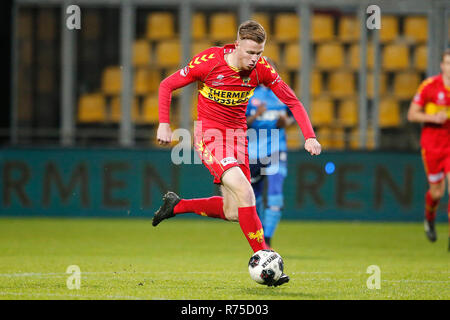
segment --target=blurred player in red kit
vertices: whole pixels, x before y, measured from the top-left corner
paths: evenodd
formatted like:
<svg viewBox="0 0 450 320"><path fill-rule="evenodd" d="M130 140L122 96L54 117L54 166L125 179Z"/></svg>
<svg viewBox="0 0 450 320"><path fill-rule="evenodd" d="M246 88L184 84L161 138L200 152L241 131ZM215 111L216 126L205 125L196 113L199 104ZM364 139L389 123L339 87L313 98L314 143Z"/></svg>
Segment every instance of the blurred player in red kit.
<svg viewBox="0 0 450 320"><path fill-rule="evenodd" d="M248 152L246 113L247 104L255 89L260 83L268 87L289 107L305 138L305 149L312 155L321 154L321 146L317 140L305 109L294 93L262 56L266 39L266 32L259 23L250 20L242 23L238 29L237 39L234 44L210 48L198 54L183 68L162 81L159 90L159 126L157 132L157 139L160 145L168 145L172 140L172 132L170 126L169 114L172 91L194 82L198 82L198 121L194 130L194 146L198 155L213 177L216 184L220 184L222 196L196 199L182 199L173 192L166 193L163 198L163 204L153 217L153 226L157 225L163 220L184 213L193 213L214 218L238 222L253 252L268 248L264 240L263 228L257 213L254 193L251 185ZM279 280L268 285L278 286L289 281L289 277L284 274Z"/></svg>
<svg viewBox="0 0 450 320"><path fill-rule="evenodd" d="M450 185L450 48L443 53L440 67L442 73L438 75L425 79L421 84L409 108L407 117L409 121L423 123L421 138L422 157L427 178L429 184L429 188L425 196L425 219L424 224L426 235L431 242L435 242L437 238L435 227L435 222L436 212L440 199L445 195L445 179ZM450 222L450 201L447 210ZM449 245L448 249L450 252L450 224L449 226Z"/></svg>

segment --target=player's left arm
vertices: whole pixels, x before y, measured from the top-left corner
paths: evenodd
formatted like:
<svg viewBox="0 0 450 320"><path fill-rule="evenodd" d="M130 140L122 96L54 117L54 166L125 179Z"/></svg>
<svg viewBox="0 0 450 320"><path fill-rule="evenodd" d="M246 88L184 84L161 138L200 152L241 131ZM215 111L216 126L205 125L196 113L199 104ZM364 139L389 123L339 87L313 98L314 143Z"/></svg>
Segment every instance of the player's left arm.
<svg viewBox="0 0 450 320"><path fill-rule="evenodd" d="M262 74L262 81L264 85L270 88L273 92L284 104L288 106L301 130L305 140L304 148L312 155L319 155L321 152L321 145L317 140L311 122L305 109L293 91L281 78L272 66L263 58L257 63L257 64Z"/></svg>
<svg viewBox="0 0 450 320"><path fill-rule="evenodd" d="M307 113L301 102L298 100L293 91L284 81L280 79L274 86L270 87L277 97L285 104L289 107L296 121L300 127L305 139L305 143L304 148L312 155L319 155L321 152L321 145L317 140L309 118Z"/></svg>

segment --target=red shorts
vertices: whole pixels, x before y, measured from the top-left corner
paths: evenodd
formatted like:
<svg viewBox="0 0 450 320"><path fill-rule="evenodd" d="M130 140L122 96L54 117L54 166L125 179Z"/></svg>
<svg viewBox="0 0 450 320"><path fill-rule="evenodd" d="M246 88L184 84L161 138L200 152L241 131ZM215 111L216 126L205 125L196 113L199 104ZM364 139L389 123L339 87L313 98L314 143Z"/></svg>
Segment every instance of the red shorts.
<svg viewBox="0 0 450 320"><path fill-rule="evenodd" d="M213 183L220 184L223 173L232 167L239 166L250 183L251 176L249 167L248 152L248 143L245 130L241 129L208 129L196 127L194 137L194 147L202 162L208 169L214 178Z"/></svg>
<svg viewBox="0 0 450 320"><path fill-rule="evenodd" d="M433 152L427 151L422 148L422 158L428 182L431 184L440 182L444 179L446 174L450 172L450 152Z"/></svg>

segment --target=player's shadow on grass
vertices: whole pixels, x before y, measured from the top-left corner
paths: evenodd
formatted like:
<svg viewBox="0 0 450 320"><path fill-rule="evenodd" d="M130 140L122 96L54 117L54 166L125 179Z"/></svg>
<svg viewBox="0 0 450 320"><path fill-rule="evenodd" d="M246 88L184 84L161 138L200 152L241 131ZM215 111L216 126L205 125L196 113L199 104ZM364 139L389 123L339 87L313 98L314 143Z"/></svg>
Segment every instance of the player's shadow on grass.
<svg viewBox="0 0 450 320"><path fill-rule="evenodd" d="M318 298L318 296L313 294L306 293L300 292L285 292L278 290L280 288L274 288L268 287L263 290L262 291L260 287L257 287L253 288L249 288L241 289L240 292L248 295L267 296L272 296L277 299L289 298L300 299L313 299Z"/></svg>

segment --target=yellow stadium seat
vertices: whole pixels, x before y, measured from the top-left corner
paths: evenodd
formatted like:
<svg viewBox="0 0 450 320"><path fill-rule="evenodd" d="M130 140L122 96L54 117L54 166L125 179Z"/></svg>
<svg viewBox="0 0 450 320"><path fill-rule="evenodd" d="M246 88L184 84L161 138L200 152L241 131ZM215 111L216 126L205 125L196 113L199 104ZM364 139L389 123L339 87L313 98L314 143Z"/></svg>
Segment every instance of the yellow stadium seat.
<svg viewBox="0 0 450 320"><path fill-rule="evenodd" d="M341 98L350 96L355 94L355 78L353 72L347 71L338 71L330 73L328 81L328 88L331 94L335 97Z"/></svg>
<svg viewBox="0 0 450 320"><path fill-rule="evenodd" d="M121 106L121 96L114 96L111 101L110 110L110 121L115 123L120 122L122 113ZM134 121L135 122L139 120L139 112L137 100L136 98L133 98L131 110L132 121Z"/></svg>
<svg viewBox="0 0 450 320"><path fill-rule="evenodd" d="M427 17L423 16L409 16L405 18L404 25L404 34L406 38L415 42L426 42L428 38L428 26Z"/></svg>
<svg viewBox="0 0 450 320"><path fill-rule="evenodd" d="M26 40L25 41L21 41L20 49L18 53L19 56L18 59L19 60L21 65L28 67L33 63L33 46L32 41Z"/></svg>
<svg viewBox="0 0 450 320"><path fill-rule="evenodd" d="M315 97L321 94L322 92L322 75L321 73L317 71L313 71L311 74L310 80L310 92L313 97Z"/></svg>
<svg viewBox="0 0 450 320"><path fill-rule="evenodd" d="M350 134L349 144L351 149L359 149L363 147L360 144L360 136L359 129L357 128L353 130L352 130ZM373 150L375 147L375 136L373 128L369 127L367 131L366 142L366 147L362 149Z"/></svg>
<svg viewBox="0 0 450 320"><path fill-rule="evenodd" d="M171 38L175 36L174 27L174 18L172 13L168 12L151 12L147 17L147 38L153 40L161 40Z"/></svg>
<svg viewBox="0 0 450 320"><path fill-rule="evenodd" d="M326 69L330 69L339 68L344 65L344 49L341 43L325 43L317 46L316 59L315 63L317 68Z"/></svg>
<svg viewBox="0 0 450 320"><path fill-rule="evenodd" d="M234 13L215 13L210 16L210 35L211 39L220 41L224 41L235 40L237 36L236 34L237 26L236 17Z"/></svg>
<svg viewBox="0 0 450 320"><path fill-rule="evenodd" d="M359 41L360 37L360 24L358 18L354 16L343 16L339 18L338 23L338 37L340 41L344 42L348 42Z"/></svg>
<svg viewBox="0 0 450 320"><path fill-rule="evenodd" d="M19 28L17 28L17 37L22 40L26 39L30 39L30 38L35 31L33 28L35 14L32 13L31 10L22 10L17 16Z"/></svg>
<svg viewBox="0 0 450 320"><path fill-rule="evenodd" d="M368 73L370 74L367 74L367 95L370 99L374 97L374 77L372 73ZM387 77L385 73L380 73L379 78L379 95L385 95L387 91Z"/></svg>
<svg viewBox="0 0 450 320"><path fill-rule="evenodd" d="M348 58L348 59L350 67L354 70L359 70L360 66L360 45L358 44L353 44L349 47ZM370 69L372 69L374 65L374 49L373 45L369 44L367 48L366 63L366 67Z"/></svg>
<svg viewBox="0 0 450 320"><path fill-rule="evenodd" d="M205 14L198 12L192 16L192 40L201 40L205 38L206 38L207 31L206 24L206 18Z"/></svg>
<svg viewBox="0 0 450 320"><path fill-rule="evenodd" d="M157 45L156 55L157 61L158 66L163 67L172 67L179 66L181 61L181 46L179 40L169 40L163 41L161 40Z"/></svg>
<svg viewBox="0 0 450 320"><path fill-rule="evenodd" d="M419 75L417 72L409 71L394 74L394 80L393 84L394 88L394 96L400 99L411 100L415 94L418 87L419 87L421 80Z"/></svg>
<svg viewBox="0 0 450 320"><path fill-rule="evenodd" d="M312 16L312 20L311 22L312 26L311 30L312 30L311 38L314 42L331 41L334 37L334 18L330 15L320 14L316 14Z"/></svg>
<svg viewBox="0 0 450 320"><path fill-rule="evenodd" d="M80 97L78 107L78 122L82 123L105 122L107 117L106 108L105 97L100 93L92 93L90 94L85 94Z"/></svg>
<svg viewBox="0 0 450 320"><path fill-rule="evenodd" d="M398 44L390 44L386 45L382 51L382 69L389 71L395 71L407 69L409 68L409 50L406 45Z"/></svg>
<svg viewBox="0 0 450 320"><path fill-rule="evenodd" d="M345 132L343 128L338 128L322 127L318 128L316 132L318 141L319 141L323 149L341 150L345 148Z"/></svg>
<svg viewBox="0 0 450 320"><path fill-rule="evenodd" d="M332 129L331 144L333 149L338 150L342 150L345 148L346 142L346 137L344 128L334 128Z"/></svg>
<svg viewBox="0 0 450 320"><path fill-rule="evenodd" d="M55 39L57 35L57 19L51 10L38 10L36 13L36 32L38 40L51 41Z"/></svg>
<svg viewBox="0 0 450 320"><path fill-rule="evenodd" d="M197 113L198 96L198 92L194 92L193 96L192 96L191 113L191 117L193 121L196 121L197 119L198 114Z"/></svg>
<svg viewBox="0 0 450 320"><path fill-rule="evenodd" d="M139 68L135 70L134 77L134 90L137 95L145 95L151 92L154 92L158 90L161 79L161 72L155 69L143 68Z"/></svg>
<svg viewBox="0 0 450 320"><path fill-rule="evenodd" d="M322 73L318 71L315 70L311 72L310 77L309 86L310 84L310 94L314 97L315 97L319 96L322 92L323 88L322 87ZM297 73L296 76L297 78Z"/></svg>
<svg viewBox="0 0 450 320"><path fill-rule="evenodd" d="M393 97L387 97L382 99L381 99L379 107L379 125L381 128L392 127L397 127L401 124L400 107L398 100Z"/></svg>
<svg viewBox="0 0 450 320"><path fill-rule="evenodd" d="M151 60L151 50L150 45L148 41L144 39L140 39L142 40L136 40L133 45L133 66L137 67L150 65L149 64Z"/></svg>
<svg viewBox="0 0 450 320"><path fill-rule="evenodd" d="M321 145L324 150L332 148L333 143L332 142L332 133L331 128L327 127L321 127L316 130L316 132L317 138Z"/></svg>
<svg viewBox="0 0 450 320"><path fill-rule="evenodd" d="M32 90L26 90L28 91L23 90L26 92L24 92L17 97L17 102L18 106L20 106L17 110L17 117L19 121L24 121L20 123L29 123L32 121L33 117L33 95L30 91Z"/></svg>
<svg viewBox="0 0 450 320"><path fill-rule="evenodd" d="M122 85L121 80L121 71L120 67L116 66L111 66L106 68L103 72L102 77L102 90L105 94L110 95L116 95L120 93Z"/></svg>
<svg viewBox="0 0 450 320"><path fill-rule="evenodd" d="M414 66L416 70L424 71L427 69L428 49L426 45L415 46L414 61Z"/></svg>
<svg viewBox="0 0 450 320"><path fill-rule="evenodd" d="M91 11L88 11L83 14L83 24L81 28L82 37L87 40L97 40L99 37L101 33L101 19L100 15L95 12Z"/></svg>
<svg viewBox="0 0 450 320"><path fill-rule="evenodd" d="M141 122L149 124L154 124L158 122L159 121L158 114L158 95L156 94L151 94L153 95L148 95L145 99L143 104Z"/></svg>
<svg viewBox="0 0 450 320"><path fill-rule="evenodd" d="M54 73L51 68L48 68L41 66L37 68L37 82L36 84L37 88L37 92L40 93L46 94L54 92L55 88L55 80Z"/></svg>
<svg viewBox="0 0 450 320"><path fill-rule="evenodd" d="M399 24L398 17L394 16L388 16L382 15L381 20L381 28L379 31L380 41L384 43L389 42L394 40L398 37L399 31Z"/></svg>
<svg viewBox="0 0 450 320"><path fill-rule="evenodd" d="M214 46L213 42L208 40L200 40L193 42L191 46L191 57L193 57L203 51L209 48Z"/></svg>
<svg viewBox="0 0 450 320"><path fill-rule="evenodd" d="M300 45L297 43L288 43L285 48L285 65L288 69L293 70L298 70L300 66L301 62L301 52Z"/></svg>
<svg viewBox="0 0 450 320"><path fill-rule="evenodd" d="M330 98L324 97L318 97L320 98L313 99L311 105L310 114L311 112L311 119L313 126L324 126L331 125L334 120L334 107L333 102Z"/></svg>
<svg viewBox="0 0 450 320"><path fill-rule="evenodd" d="M261 24L265 30L267 35L269 35L271 34L270 23L270 19L268 14L267 13L259 12L255 12L254 14L253 12L251 19Z"/></svg>
<svg viewBox="0 0 450 320"><path fill-rule="evenodd" d="M293 13L277 13L274 18L274 36L275 40L282 42L286 42L298 40L300 35L300 20L297 14Z"/></svg>
<svg viewBox="0 0 450 320"><path fill-rule="evenodd" d="M295 150L300 149L303 143L303 137L299 127L296 125L292 125L288 127L287 127L285 133L286 131L286 138L287 148L290 150Z"/></svg>
<svg viewBox="0 0 450 320"><path fill-rule="evenodd" d="M341 101L341 102L338 108L338 119L340 124L345 127L355 127L358 122L358 104L356 100L352 98L353 99L348 99Z"/></svg>
<svg viewBox="0 0 450 320"><path fill-rule="evenodd" d="M275 43L266 43L265 46L264 50L263 55L273 60L279 67L280 61L279 46Z"/></svg>

